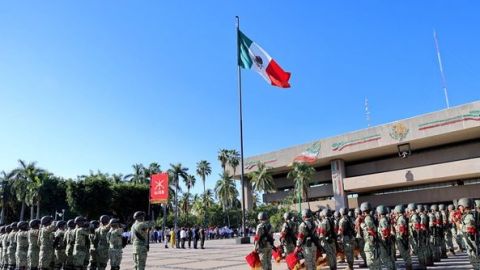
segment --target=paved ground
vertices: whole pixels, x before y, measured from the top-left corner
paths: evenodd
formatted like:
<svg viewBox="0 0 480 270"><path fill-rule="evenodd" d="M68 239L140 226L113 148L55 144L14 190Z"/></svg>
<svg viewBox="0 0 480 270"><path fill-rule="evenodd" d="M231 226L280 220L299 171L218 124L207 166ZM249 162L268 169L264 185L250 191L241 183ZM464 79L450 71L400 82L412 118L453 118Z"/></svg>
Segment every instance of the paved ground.
<svg viewBox="0 0 480 270"><path fill-rule="evenodd" d="M252 245L237 245L234 240L230 239L224 240L212 240L206 242L206 249L165 249L162 244L152 244L148 256L146 269L187 269L196 270L203 269L207 270L218 269L234 270L249 269L244 258L248 253L252 251ZM474 269L469 265L468 257L464 254L458 254L457 256L442 260L442 262L435 264L435 267L430 267L427 269ZM124 250L124 254L121 269L133 269L132 247L129 244ZM273 270L287 270L285 262L278 263L273 263ZM397 262L397 266L399 270L404 269L403 263L400 258ZM347 264L339 264L338 269L345 269ZM360 261L355 261L355 269L359 269ZM414 257L414 264L417 263L416 257Z"/></svg>

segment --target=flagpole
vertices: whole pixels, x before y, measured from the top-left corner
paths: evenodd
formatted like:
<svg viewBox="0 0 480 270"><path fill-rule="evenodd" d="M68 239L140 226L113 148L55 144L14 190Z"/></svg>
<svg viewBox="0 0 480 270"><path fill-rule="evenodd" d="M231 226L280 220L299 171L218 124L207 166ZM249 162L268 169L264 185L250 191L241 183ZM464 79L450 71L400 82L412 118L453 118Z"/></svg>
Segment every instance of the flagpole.
<svg viewBox="0 0 480 270"><path fill-rule="evenodd" d="M240 154L241 160L240 164L241 168L241 173L240 177L242 193L242 217L243 237L247 237L247 234L245 218L246 215L245 210L245 194L244 171L244 162L243 139L243 123L242 100L242 95L241 72L241 68L238 62L239 52L240 49L238 39L240 22L239 20L239 16L236 16L237 41L237 68L238 80L239 102L239 113L240 135Z"/></svg>
<svg viewBox="0 0 480 270"><path fill-rule="evenodd" d="M445 76L444 71L443 65L439 48L437 34L435 30L433 30L433 34L435 45L436 52L439 65L440 72L441 76L442 83L442 87L444 91L445 99L447 108L449 108L449 103L447 87L446 80Z"/></svg>

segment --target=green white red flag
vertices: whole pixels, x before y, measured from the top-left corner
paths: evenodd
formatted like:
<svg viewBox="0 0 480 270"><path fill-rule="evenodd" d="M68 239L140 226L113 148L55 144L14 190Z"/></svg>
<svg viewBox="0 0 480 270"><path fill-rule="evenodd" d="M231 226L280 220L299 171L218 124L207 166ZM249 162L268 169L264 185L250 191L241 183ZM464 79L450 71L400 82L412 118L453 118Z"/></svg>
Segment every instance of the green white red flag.
<svg viewBox="0 0 480 270"><path fill-rule="evenodd" d="M291 75L290 72L285 72L267 52L257 44L251 40L238 29L238 64L241 68L248 69L253 69L259 73L264 79L272 85L283 88L290 88L289 80Z"/></svg>

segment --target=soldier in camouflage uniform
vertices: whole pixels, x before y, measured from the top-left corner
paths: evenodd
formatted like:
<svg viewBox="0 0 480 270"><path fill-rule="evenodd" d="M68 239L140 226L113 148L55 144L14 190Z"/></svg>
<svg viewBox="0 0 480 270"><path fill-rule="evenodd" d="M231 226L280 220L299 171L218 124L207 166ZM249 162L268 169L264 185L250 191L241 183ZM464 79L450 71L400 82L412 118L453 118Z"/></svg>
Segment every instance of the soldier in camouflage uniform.
<svg viewBox="0 0 480 270"><path fill-rule="evenodd" d="M371 216L372 208L369 202L363 202L360 207L361 212L362 210L363 220L360 225L363 232L365 244L364 250L366 255L367 265L369 269L374 270L381 270L380 252L379 241L377 232L377 228L374 221L373 217Z"/></svg>
<svg viewBox="0 0 480 270"><path fill-rule="evenodd" d="M76 225L75 232L74 242L73 255L73 262L75 270L82 270L86 269L86 262L88 262L88 250L90 245L89 240L89 234L88 227L89 223L87 221L84 217L78 216L80 217L76 217L74 221Z"/></svg>
<svg viewBox="0 0 480 270"><path fill-rule="evenodd" d="M378 218L378 230L379 240L380 260L385 267L390 270L395 269L395 263L392 258L391 253L392 255L392 245L391 230L392 232L391 226L387 217L388 212L385 206L381 205L376 207L376 211Z"/></svg>
<svg viewBox="0 0 480 270"><path fill-rule="evenodd" d="M15 223L14 221L10 226L12 230L11 231L8 235L8 246L7 251L8 263L8 269L15 269L16 265L16 257L15 252L16 254L16 243L17 245L16 239L16 235L18 230L16 221Z"/></svg>
<svg viewBox="0 0 480 270"><path fill-rule="evenodd" d="M318 240L315 235L315 224L313 220L313 214L310 209L302 209L302 217L303 221L299 224L296 245L294 252L297 253L301 252L305 260L305 269L308 270L316 269L316 255L317 251L316 242L318 245Z"/></svg>
<svg viewBox="0 0 480 270"><path fill-rule="evenodd" d="M66 222L64 221L58 221L56 225L57 230L55 231L54 236L54 269L57 270L63 269L66 259L66 245L65 230Z"/></svg>
<svg viewBox="0 0 480 270"><path fill-rule="evenodd" d="M441 220L439 220L439 215L437 214L438 206L434 204L430 206L430 212L428 213L429 221L430 242L430 246L433 252L433 261L436 262L440 262L441 256L440 230L441 230L440 226Z"/></svg>
<svg viewBox="0 0 480 270"><path fill-rule="evenodd" d="M7 256L8 251L9 239L8 235L12 230L10 225L6 225L8 226L5 226L5 234L3 235L2 242L2 251L3 255L2 268L3 270L7 270L9 266L8 255Z"/></svg>
<svg viewBox="0 0 480 270"><path fill-rule="evenodd" d="M478 241L480 236L478 229L479 225L478 222L478 213L474 209L473 200L466 198L461 198L458 202L458 208L462 214L461 223L464 241L467 251L470 262L475 270L480 270L480 257Z"/></svg>
<svg viewBox="0 0 480 270"><path fill-rule="evenodd" d="M448 249L448 250L451 255L455 255L455 253L453 243L453 237L451 229L452 225L450 222L449 215L449 211L444 204L439 204L439 210L442 216L444 231L444 236L445 248Z"/></svg>
<svg viewBox="0 0 480 270"><path fill-rule="evenodd" d="M341 216L339 222L337 234L343 246L348 266L347 270L353 270L354 256L353 252L354 247L355 237L354 226L351 220L348 215L346 208L342 208L338 211Z"/></svg>
<svg viewBox="0 0 480 270"><path fill-rule="evenodd" d="M100 218L100 227L95 230L95 240L97 244L97 260L98 270L104 270L106 269L109 257L109 245L107 241L107 233L109 232L110 228L109 224L110 218L110 217L106 215L102 215Z"/></svg>
<svg viewBox="0 0 480 270"><path fill-rule="evenodd" d="M280 241L282 245L283 249L284 255L285 256L291 253L295 249L296 233L297 230L295 222L292 221L292 216L290 212L286 212L283 216L284 220L280 234Z"/></svg>
<svg viewBox="0 0 480 270"><path fill-rule="evenodd" d="M40 248L39 243L39 229L41 221L37 219L36 219L29 221L29 225L30 229L28 232L28 247L27 258L28 266L30 270L36 270L38 269L39 259L39 252Z"/></svg>
<svg viewBox="0 0 480 270"><path fill-rule="evenodd" d="M145 219L145 213L141 211L137 211L134 215L135 222L132 226L132 232L133 254L134 260L135 270L144 270L146 263L147 255L149 248L148 238L149 230L154 226L153 222L148 222L144 221Z"/></svg>
<svg viewBox="0 0 480 270"><path fill-rule="evenodd" d="M451 227L452 237L455 238L456 243L460 252L464 252L465 248L463 240L463 234L461 230L461 215L460 211L456 209L456 207L452 204L451 203L448 207L449 213L449 220L451 224Z"/></svg>
<svg viewBox="0 0 480 270"><path fill-rule="evenodd" d="M107 241L109 245L109 255L111 270L119 270L122 258L123 240L122 236L123 230L121 227L118 219L111 219L109 223L110 230L107 234Z"/></svg>
<svg viewBox="0 0 480 270"><path fill-rule="evenodd" d="M91 220L93 221L90 221L89 232L89 240L90 244L89 255L89 260L90 270L97 270L98 262L97 263L98 257L97 248L98 244L98 240L96 237L96 230L99 226L99 222L95 220Z"/></svg>
<svg viewBox="0 0 480 270"><path fill-rule="evenodd" d="M406 270L412 270L412 260L410 255L409 236L409 228L407 219L405 217L405 210L403 205L397 205L394 210L396 217L395 227L396 235L396 239L397 245L400 255L403 259L405 263Z"/></svg>
<svg viewBox="0 0 480 270"><path fill-rule="evenodd" d="M254 243L255 249L258 253L262 266L262 270L272 270L271 258L272 260L272 248L274 247L273 242L273 231L271 226L268 221L268 217L266 213L260 212L258 215L258 219L260 223L257 225L255 238L254 239Z"/></svg>
<svg viewBox="0 0 480 270"><path fill-rule="evenodd" d="M41 228L39 234L40 251L39 252L39 266L38 264L39 269L49 269L49 270L53 269L54 261L54 249L53 245L54 241L54 235L55 227L53 223L53 218L50 216L44 216L41 220Z"/></svg>
<svg viewBox="0 0 480 270"><path fill-rule="evenodd" d="M73 219L67 221L67 225L68 229L65 233L65 242L66 246L65 251L66 258L65 259L64 270L74 270L73 257L73 252L75 241L75 223Z"/></svg>
<svg viewBox="0 0 480 270"><path fill-rule="evenodd" d="M3 250L3 239L5 235L5 226L0 226L0 269L4 268L3 267L3 261L4 257Z"/></svg>
<svg viewBox="0 0 480 270"><path fill-rule="evenodd" d="M361 225L363 222L363 216L361 212L360 208L355 208L354 212L355 214L355 223L356 241L355 243L359 250L361 256L363 260L363 264L360 265L360 267L367 267L366 255L365 254L364 248L365 244L364 240L363 231L361 227Z"/></svg>
<svg viewBox="0 0 480 270"><path fill-rule="evenodd" d="M319 239L320 244L320 248L325 252L328 260L328 264L331 269L337 269L337 263L336 252L337 254L336 245L336 240L337 240L332 212L328 209L324 208L319 214L319 219L317 222L317 228L316 232Z"/></svg>
<svg viewBox="0 0 480 270"><path fill-rule="evenodd" d="M16 235L16 240L17 244L16 249L16 264L17 270L25 270L27 269L27 265L28 241L28 223L24 221L22 221L17 224L19 230Z"/></svg>

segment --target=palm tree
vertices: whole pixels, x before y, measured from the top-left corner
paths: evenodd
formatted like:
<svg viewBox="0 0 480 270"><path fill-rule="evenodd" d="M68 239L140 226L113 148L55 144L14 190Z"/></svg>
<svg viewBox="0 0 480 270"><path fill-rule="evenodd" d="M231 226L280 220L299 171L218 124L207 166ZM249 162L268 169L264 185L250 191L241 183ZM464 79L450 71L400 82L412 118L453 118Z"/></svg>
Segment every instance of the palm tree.
<svg viewBox="0 0 480 270"><path fill-rule="evenodd" d="M187 196L189 199L190 195L190 190L195 184L196 180L194 175L187 175L187 177L183 178L185 184L187 188ZM188 202L186 205L186 221L188 225Z"/></svg>
<svg viewBox="0 0 480 270"><path fill-rule="evenodd" d="M233 149L231 150L229 150L228 160L228 164L229 164L233 171L233 176L237 175L236 174L236 170L240 163L240 154L237 150Z"/></svg>
<svg viewBox="0 0 480 270"><path fill-rule="evenodd" d="M222 168L225 173L226 164L228 163L228 162L230 154L230 150L224 149L220 149L218 153L218 160L220 161L221 165Z"/></svg>
<svg viewBox="0 0 480 270"><path fill-rule="evenodd" d="M161 169L159 164L155 162L153 162L149 164L148 168L145 168L144 170L145 174L145 178L148 180L150 179L151 175L156 174L161 172Z"/></svg>
<svg viewBox="0 0 480 270"><path fill-rule="evenodd" d="M226 214L228 222L228 226L230 227L230 221L228 213L228 209L232 206L238 194L233 177L226 172L220 174L220 179L216 183L215 189L216 195L224 211L226 211Z"/></svg>
<svg viewBox="0 0 480 270"><path fill-rule="evenodd" d="M1 189L1 196L2 209L0 215L0 224L5 224L5 219L7 200L9 196L10 192L9 191L11 182L14 181L15 176L15 172L13 171L7 172L3 171L0 173Z"/></svg>
<svg viewBox="0 0 480 270"><path fill-rule="evenodd" d="M175 226L175 230L177 229L178 219L178 198L179 182L179 178L186 179L187 177L188 168L184 167L181 163L176 163L178 164L170 164L171 168L167 171L171 176L173 179L174 184L175 188L174 198L175 206L175 217L174 222Z"/></svg>
<svg viewBox="0 0 480 270"><path fill-rule="evenodd" d="M275 192L275 184L272 176L268 171L269 168L265 165L265 163L259 161L257 164L257 170L250 173L249 173L248 177L250 178L254 190L260 192Z"/></svg>
<svg viewBox="0 0 480 270"><path fill-rule="evenodd" d="M112 182L116 184L120 184L125 178L122 174L114 174L116 173L112 174L111 179Z"/></svg>
<svg viewBox="0 0 480 270"><path fill-rule="evenodd" d="M18 159L19 167L14 170L16 179L12 186L15 192L18 201L22 202L22 206L20 216L20 220L23 221L26 203L30 204L31 210L31 217L33 220L33 206L35 200L37 204L37 210L40 206L39 190L43 182L42 174L46 173L46 171L37 167L36 166L36 162L32 162L28 163L20 159Z"/></svg>
<svg viewBox="0 0 480 270"><path fill-rule="evenodd" d="M205 188L206 181L206 177L211 174L211 169L210 164L209 162L205 160L202 160L197 163L197 167L196 171L197 175L201 177L203 185L203 192L205 196L206 194L206 186ZM204 222L206 225L206 215L204 217ZM206 214L206 208L205 207L204 213Z"/></svg>
<svg viewBox="0 0 480 270"><path fill-rule="evenodd" d="M310 208L308 199L308 195L309 183L315 173L315 168L308 164L303 162L293 162L292 170L288 173L287 178L293 179L295 183L295 191L299 196L299 201L301 196L302 201L307 201L309 208ZM299 202L299 212L301 212L301 207Z"/></svg>
<svg viewBox="0 0 480 270"><path fill-rule="evenodd" d="M141 164L136 164L132 165L133 171L135 171L131 174L126 175L125 178L129 180L131 182L135 184L138 184L145 183L145 169L143 165L144 164L139 163Z"/></svg>

